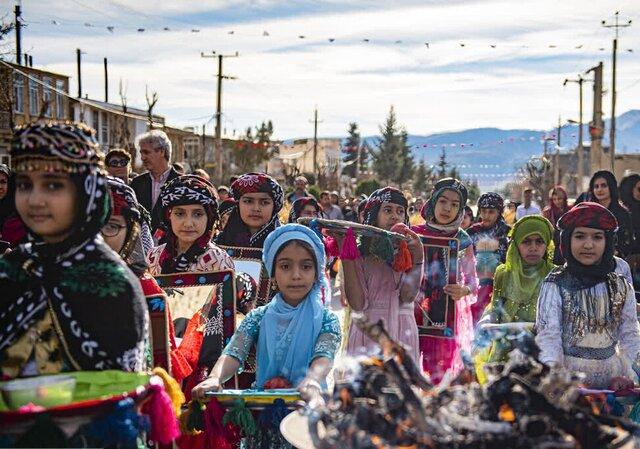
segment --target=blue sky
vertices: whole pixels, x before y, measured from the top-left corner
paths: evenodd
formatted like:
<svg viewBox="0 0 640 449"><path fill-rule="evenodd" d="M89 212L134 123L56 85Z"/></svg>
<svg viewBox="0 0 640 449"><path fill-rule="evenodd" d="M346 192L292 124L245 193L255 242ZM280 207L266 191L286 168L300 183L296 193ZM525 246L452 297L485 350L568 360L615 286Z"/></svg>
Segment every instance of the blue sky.
<svg viewBox="0 0 640 449"><path fill-rule="evenodd" d="M36 66L71 75L71 93L76 93L75 48L83 49L83 89L91 98L103 99L102 57L110 59L110 101L118 101L118 80L126 86L129 105L144 106L145 84L160 94L157 110L173 126L201 126L215 111L215 60L200 58L200 52L240 53L240 57L225 60L225 72L239 79L226 81L223 94L224 126L229 136L265 119L273 120L277 138L311 136L313 109L319 107L320 136L344 135L349 121L358 122L364 134L376 134L392 103L400 121L412 135L487 126L507 128L551 128L559 116L577 118L577 85L562 86L562 82L604 60L606 85L610 85L610 53L612 32L599 26L602 19L610 19L617 9L625 19L640 19L640 1L587 0L409 1L377 1L183 0L177 1L127 0L22 0L25 23L23 46L34 58ZM640 23L622 31L620 44L618 112L640 107ZM14 0L0 0L0 12L11 18ZM585 117L591 116L591 88L585 86ZM608 116L610 98L605 95L604 104Z"/></svg>

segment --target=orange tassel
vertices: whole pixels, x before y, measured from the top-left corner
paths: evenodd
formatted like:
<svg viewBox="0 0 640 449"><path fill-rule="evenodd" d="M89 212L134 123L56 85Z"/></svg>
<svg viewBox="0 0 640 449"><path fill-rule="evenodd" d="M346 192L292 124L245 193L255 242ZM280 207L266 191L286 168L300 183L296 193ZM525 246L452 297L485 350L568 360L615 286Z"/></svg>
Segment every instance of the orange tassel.
<svg viewBox="0 0 640 449"><path fill-rule="evenodd" d="M392 266L393 270L397 272L406 272L410 270L413 265L411 253L410 253L407 242L401 239L398 250L395 256Z"/></svg>

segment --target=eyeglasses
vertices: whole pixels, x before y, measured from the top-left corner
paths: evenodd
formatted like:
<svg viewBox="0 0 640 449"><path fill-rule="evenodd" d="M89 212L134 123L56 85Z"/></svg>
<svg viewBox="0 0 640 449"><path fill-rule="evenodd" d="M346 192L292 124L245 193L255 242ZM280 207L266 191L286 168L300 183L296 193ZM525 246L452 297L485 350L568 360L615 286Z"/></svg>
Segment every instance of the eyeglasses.
<svg viewBox="0 0 640 449"><path fill-rule="evenodd" d="M104 236L109 237L113 237L119 234L120 230L126 228L126 226L121 225L114 223L107 223L102 227L101 232Z"/></svg>
<svg viewBox="0 0 640 449"><path fill-rule="evenodd" d="M113 158L108 161L107 164L108 167L126 167L129 163L129 161L125 159L119 159Z"/></svg>

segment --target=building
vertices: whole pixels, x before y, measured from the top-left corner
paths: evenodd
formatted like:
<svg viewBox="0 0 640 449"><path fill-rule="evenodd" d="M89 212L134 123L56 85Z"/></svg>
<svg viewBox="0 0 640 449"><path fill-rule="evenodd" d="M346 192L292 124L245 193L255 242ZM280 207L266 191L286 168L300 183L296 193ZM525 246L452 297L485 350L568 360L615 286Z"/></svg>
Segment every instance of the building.
<svg viewBox="0 0 640 449"><path fill-rule="evenodd" d="M69 90L69 76L28 66L19 65L4 61L0 68L0 160L7 161L13 127L34 121L40 118L47 120L70 120L72 116L70 105L67 97Z"/></svg>
<svg viewBox="0 0 640 449"><path fill-rule="evenodd" d="M87 98L70 100L73 110L73 119L86 124L95 130L97 139L105 153L112 148L122 148L130 152L134 161L136 160L135 137L148 130L148 115L146 110L115 104ZM166 118L158 115L153 115L153 127L163 129Z"/></svg>
<svg viewBox="0 0 640 449"><path fill-rule="evenodd" d="M294 140L291 144L284 143L278 144L278 153L271 158L268 162L267 169L269 174L281 180L285 180L290 177L299 174L307 173L311 174L315 173L314 164L314 140L310 138ZM340 178L341 172L341 139L327 139L317 139L316 155L318 172L319 178L329 181L332 180L329 184L337 183Z"/></svg>

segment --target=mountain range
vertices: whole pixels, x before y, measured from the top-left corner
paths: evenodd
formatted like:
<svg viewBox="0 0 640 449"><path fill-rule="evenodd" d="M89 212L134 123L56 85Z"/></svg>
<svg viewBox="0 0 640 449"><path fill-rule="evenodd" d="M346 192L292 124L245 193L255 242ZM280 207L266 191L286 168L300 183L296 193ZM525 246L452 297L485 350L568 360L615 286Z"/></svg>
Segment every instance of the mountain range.
<svg viewBox="0 0 640 449"><path fill-rule="evenodd" d="M456 165L463 178L477 180L482 189L495 188L513 179L521 166L532 157L543 154L545 137L552 140L547 141L548 151L555 152L555 137L558 129L545 130L521 129L477 128L451 132L444 132L428 135L408 135L408 144L412 146L413 153L416 161L423 161L429 165L436 165L444 148L447 161L452 165ZM630 110L618 116L616 122L616 153L640 153L640 110ZM561 128L560 143L561 151L570 151L578 145L578 125L566 125ZM377 148L378 136L368 136L363 139L372 148ZM604 145L607 146L609 141L609 120L605 120L605 130ZM583 125L583 143L589 145L588 125Z"/></svg>

